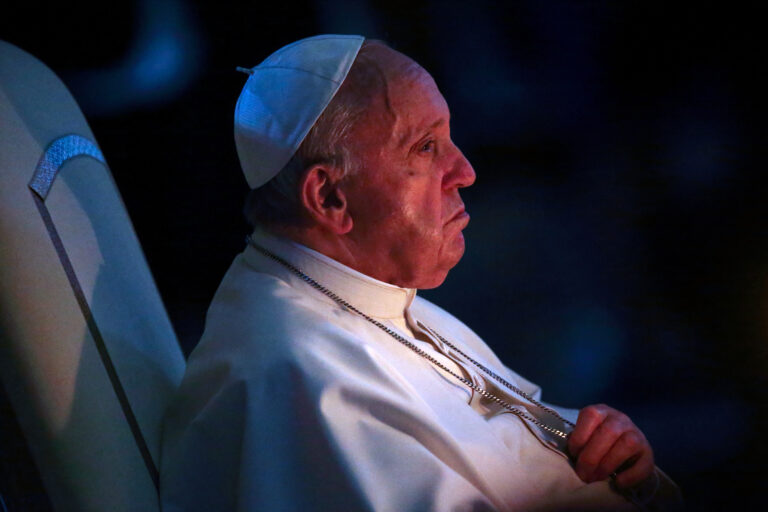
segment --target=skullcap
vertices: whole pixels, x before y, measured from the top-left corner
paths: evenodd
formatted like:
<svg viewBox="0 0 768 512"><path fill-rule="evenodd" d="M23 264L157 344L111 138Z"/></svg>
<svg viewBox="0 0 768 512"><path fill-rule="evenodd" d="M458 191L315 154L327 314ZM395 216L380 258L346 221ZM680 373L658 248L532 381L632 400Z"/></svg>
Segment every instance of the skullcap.
<svg viewBox="0 0 768 512"><path fill-rule="evenodd" d="M240 94L235 110L235 139L237 151L246 180L251 188L257 188L272 179L281 170L294 154L316 121L330 102L346 77L364 40L363 36L351 35L320 35L297 41L278 50L256 67L246 70L250 75Z"/></svg>

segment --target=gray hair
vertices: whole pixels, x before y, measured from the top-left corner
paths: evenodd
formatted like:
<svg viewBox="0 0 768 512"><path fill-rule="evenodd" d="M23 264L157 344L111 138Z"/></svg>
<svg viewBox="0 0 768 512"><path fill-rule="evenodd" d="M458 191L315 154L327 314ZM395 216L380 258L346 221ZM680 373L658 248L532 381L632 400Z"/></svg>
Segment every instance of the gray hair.
<svg viewBox="0 0 768 512"><path fill-rule="evenodd" d="M307 169L318 164L330 165L342 170L342 178L352 175L359 166L355 152L351 150L349 136L353 128L369 106L378 91L386 92L386 83L383 72L372 54L376 46L387 46L383 42L375 40L365 40L362 45L346 79L332 100L312 127L294 155L277 175L264 185L251 191L246 199L244 210L245 217L251 225L275 226L302 225L306 220L302 214L299 187L302 176Z"/></svg>

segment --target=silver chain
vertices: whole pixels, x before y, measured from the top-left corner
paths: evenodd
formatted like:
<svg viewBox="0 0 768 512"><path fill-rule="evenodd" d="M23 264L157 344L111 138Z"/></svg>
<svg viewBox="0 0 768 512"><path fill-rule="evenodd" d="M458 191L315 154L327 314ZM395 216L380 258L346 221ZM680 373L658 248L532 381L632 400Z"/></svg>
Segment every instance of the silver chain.
<svg viewBox="0 0 768 512"><path fill-rule="evenodd" d="M387 326L361 311L312 278L297 267L280 257L258 245L248 236L246 242L264 255L285 267L302 280L343 307L357 314L389 335L437 367L446 372L485 398L498 404L517 416L530 422L542 429L564 439L568 439L568 433L550 426L522 411L476 384L470 380L456 373L422 349ZM553 416L567 425L574 427L573 423L567 420L554 410L544 405L529 395L507 381L462 351L435 331L430 328L441 341L492 378L545 412Z"/></svg>
<svg viewBox="0 0 768 512"><path fill-rule="evenodd" d="M524 398L539 408L560 420L565 424L571 427L575 427L575 424L564 418L553 409L541 403L517 387L511 384L500 376L477 361L465 353L433 329L429 328L442 342L479 368L492 378L518 395Z"/></svg>

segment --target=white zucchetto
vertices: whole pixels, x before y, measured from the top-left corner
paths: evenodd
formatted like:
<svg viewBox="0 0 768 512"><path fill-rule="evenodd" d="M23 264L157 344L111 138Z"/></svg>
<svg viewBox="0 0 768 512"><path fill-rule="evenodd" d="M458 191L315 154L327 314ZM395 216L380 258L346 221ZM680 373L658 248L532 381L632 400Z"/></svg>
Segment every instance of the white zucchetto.
<svg viewBox="0 0 768 512"><path fill-rule="evenodd" d="M235 110L235 141L240 162L249 186L254 189L268 182L281 170L294 154L318 118L330 102L346 77L364 40L363 36L351 35L319 35L297 41L278 50L257 66L247 71L250 75L240 94Z"/></svg>

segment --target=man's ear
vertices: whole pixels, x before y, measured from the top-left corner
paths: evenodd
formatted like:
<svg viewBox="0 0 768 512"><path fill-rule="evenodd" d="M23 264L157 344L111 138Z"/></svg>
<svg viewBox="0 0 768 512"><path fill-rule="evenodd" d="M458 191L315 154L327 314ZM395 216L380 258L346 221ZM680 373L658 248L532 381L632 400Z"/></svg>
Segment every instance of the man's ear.
<svg viewBox="0 0 768 512"><path fill-rule="evenodd" d="M343 173L336 167L324 165L315 165L306 170L300 185L300 197L305 210L314 221L337 235L347 234L352 228L353 222L348 210L348 203L344 191L341 186Z"/></svg>

